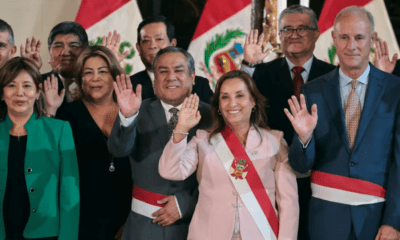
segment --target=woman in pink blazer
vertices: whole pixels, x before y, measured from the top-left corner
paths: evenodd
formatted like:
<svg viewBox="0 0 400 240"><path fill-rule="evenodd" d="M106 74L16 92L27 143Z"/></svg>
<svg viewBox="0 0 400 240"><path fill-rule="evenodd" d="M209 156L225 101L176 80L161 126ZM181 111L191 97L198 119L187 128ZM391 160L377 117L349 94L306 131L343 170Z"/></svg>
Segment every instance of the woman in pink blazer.
<svg viewBox="0 0 400 240"><path fill-rule="evenodd" d="M210 131L198 130L196 136L187 144L186 136L189 130L198 123L201 117L197 109L199 100L197 96L192 95L183 103L172 139L166 146L159 164L159 171L162 177L172 180L184 180L196 171L199 187L199 199L189 229L188 239L210 240L239 239L247 240L266 239L297 239L299 212L296 177L288 162L288 148L282 132L269 129L266 123L266 115L264 111L266 102L265 98L259 93L252 79L247 73L235 70L225 74L219 79L211 104L212 115L214 124ZM243 149L244 156L237 154L238 149Z"/></svg>

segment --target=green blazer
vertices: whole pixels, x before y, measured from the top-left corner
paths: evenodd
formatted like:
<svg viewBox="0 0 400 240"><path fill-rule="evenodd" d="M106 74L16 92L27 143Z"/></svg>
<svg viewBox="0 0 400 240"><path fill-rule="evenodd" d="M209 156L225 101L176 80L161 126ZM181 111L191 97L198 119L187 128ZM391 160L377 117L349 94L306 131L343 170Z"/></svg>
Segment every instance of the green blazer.
<svg viewBox="0 0 400 240"><path fill-rule="evenodd" d="M68 122L45 117L36 118L34 113L25 125L28 134L25 159L25 173L26 183L30 204L30 216L23 233L24 238L41 238L58 236L59 240L78 240L79 206L80 197L79 194L79 176L77 160L71 128ZM9 141L9 133L10 129L13 124L7 115L5 120L0 122L0 236L0 240L5 240L5 231L3 213L3 205L7 176ZM29 190L34 188L34 192Z"/></svg>

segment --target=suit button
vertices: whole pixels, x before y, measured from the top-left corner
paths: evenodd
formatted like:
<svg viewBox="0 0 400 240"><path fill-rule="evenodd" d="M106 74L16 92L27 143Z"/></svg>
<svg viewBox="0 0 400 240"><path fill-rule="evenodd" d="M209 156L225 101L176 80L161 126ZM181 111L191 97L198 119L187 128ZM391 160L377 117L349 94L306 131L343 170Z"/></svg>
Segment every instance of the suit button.
<svg viewBox="0 0 400 240"><path fill-rule="evenodd" d="M32 212L35 213L36 211L36 209L33 209Z"/></svg>
<svg viewBox="0 0 400 240"><path fill-rule="evenodd" d="M27 168L27 172L30 173L32 172L32 169L31 168Z"/></svg>
<svg viewBox="0 0 400 240"><path fill-rule="evenodd" d="M171 185L172 188L176 188L178 186L174 183L172 184Z"/></svg>
<svg viewBox="0 0 400 240"><path fill-rule="evenodd" d="M356 164L354 162L349 162L351 163L348 165L353 166Z"/></svg>
<svg viewBox="0 0 400 240"><path fill-rule="evenodd" d="M30 192L33 193L35 192L35 189L34 188L30 188Z"/></svg>

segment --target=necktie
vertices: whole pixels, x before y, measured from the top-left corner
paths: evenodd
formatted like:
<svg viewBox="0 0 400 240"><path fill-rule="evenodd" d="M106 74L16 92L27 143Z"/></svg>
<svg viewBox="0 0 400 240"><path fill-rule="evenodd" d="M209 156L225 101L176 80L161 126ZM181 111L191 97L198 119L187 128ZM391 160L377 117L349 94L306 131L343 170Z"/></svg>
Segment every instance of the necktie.
<svg viewBox="0 0 400 240"><path fill-rule="evenodd" d="M171 108L170 110L169 108L169 112L173 115L172 116L169 121L168 124L168 131L171 136L172 132L175 128L177 124L178 120L178 114L179 110L176 108Z"/></svg>
<svg viewBox="0 0 400 240"><path fill-rule="evenodd" d="M357 94L356 93L356 89L358 82L358 80L353 80L351 81L352 89L348 97L347 104L345 112L345 118L346 128L349 140L350 148L351 149L353 149L354 143L356 136L358 128L359 121L361 116L361 105L360 100Z"/></svg>
<svg viewBox="0 0 400 240"><path fill-rule="evenodd" d="M292 70L293 71L295 75L293 80L294 92L295 96L298 98L299 98L300 92L300 88L304 83L303 79L301 75L301 72L305 70L303 67L293 67Z"/></svg>

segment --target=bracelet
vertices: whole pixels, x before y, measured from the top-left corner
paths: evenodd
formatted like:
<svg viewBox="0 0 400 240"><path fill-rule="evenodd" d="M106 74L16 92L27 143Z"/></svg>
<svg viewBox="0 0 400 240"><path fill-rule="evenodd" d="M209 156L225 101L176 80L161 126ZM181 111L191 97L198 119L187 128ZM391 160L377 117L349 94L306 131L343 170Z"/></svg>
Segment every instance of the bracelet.
<svg viewBox="0 0 400 240"><path fill-rule="evenodd" d="M187 135L190 133L186 132L182 132L173 130L173 134L178 134Z"/></svg>

